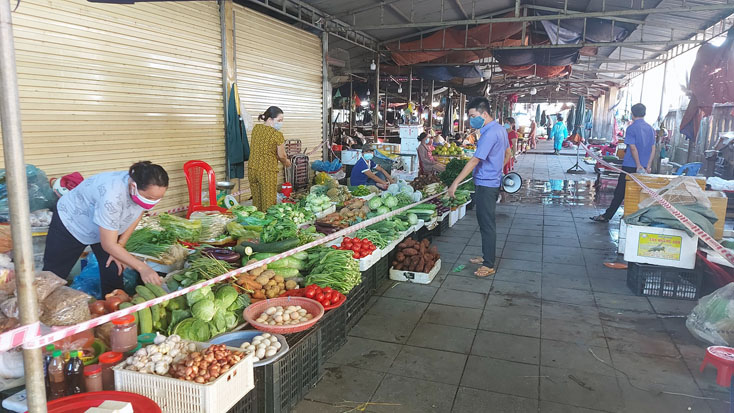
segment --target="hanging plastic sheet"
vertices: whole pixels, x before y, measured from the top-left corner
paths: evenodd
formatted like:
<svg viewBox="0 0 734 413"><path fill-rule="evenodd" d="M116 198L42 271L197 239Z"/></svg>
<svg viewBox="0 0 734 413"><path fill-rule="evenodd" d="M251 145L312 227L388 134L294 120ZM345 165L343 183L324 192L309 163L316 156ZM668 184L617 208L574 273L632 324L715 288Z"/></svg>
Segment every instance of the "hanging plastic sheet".
<svg viewBox="0 0 734 413"><path fill-rule="evenodd" d="M606 20L597 18L586 19L586 25L584 28L584 19L566 19L561 21L559 26L556 21L544 20L540 22L552 44L577 44L584 40L588 42L616 42L624 40L631 32L635 26L631 24L617 21ZM550 12L536 10L535 15L550 15Z"/></svg>
<svg viewBox="0 0 734 413"><path fill-rule="evenodd" d="M548 66L531 64L529 65L516 66L506 65L500 65L501 70L509 75L522 77L525 76L536 76L540 78L550 78L561 77L571 73L571 65L561 66Z"/></svg>
<svg viewBox="0 0 734 413"><path fill-rule="evenodd" d="M432 67L419 67L415 68L417 75L421 78L426 80L449 81L455 78L469 78L478 79L484 76L477 66L434 66Z"/></svg>
<svg viewBox="0 0 734 413"><path fill-rule="evenodd" d="M516 66L531 65L556 66L564 66L574 64L578 61L579 53L578 48L571 47L567 48L543 49L505 49L495 50L493 55L500 65Z"/></svg>

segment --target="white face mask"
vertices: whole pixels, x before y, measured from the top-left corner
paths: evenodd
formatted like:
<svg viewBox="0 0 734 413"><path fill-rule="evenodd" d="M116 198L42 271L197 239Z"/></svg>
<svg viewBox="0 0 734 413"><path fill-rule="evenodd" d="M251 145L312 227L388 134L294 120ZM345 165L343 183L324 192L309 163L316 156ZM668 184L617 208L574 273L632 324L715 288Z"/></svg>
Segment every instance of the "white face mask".
<svg viewBox="0 0 734 413"><path fill-rule="evenodd" d="M282 122L274 122L272 127L279 131L281 130L282 126Z"/></svg>

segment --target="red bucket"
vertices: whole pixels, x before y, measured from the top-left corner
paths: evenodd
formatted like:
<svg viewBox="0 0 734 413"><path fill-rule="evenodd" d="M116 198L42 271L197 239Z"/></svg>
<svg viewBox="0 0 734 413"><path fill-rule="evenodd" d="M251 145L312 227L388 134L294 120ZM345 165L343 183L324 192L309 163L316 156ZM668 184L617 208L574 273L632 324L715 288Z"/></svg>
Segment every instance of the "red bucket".
<svg viewBox="0 0 734 413"><path fill-rule="evenodd" d="M282 185L281 190L282 194L286 197L289 197L291 194L293 190L293 187L291 183L289 182L284 182Z"/></svg>

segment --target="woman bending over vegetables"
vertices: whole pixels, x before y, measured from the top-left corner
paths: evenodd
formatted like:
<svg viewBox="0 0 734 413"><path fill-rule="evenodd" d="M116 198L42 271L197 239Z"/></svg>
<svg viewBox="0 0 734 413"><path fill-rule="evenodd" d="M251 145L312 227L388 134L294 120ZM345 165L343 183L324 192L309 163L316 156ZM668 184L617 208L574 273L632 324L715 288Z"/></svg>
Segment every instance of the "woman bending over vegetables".
<svg viewBox="0 0 734 413"><path fill-rule="evenodd" d="M103 295L123 287L122 272L126 266L139 272L144 282L160 285L162 281L156 271L126 251L125 245L138 223L144 211L152 208L160 202L168 187L168 174L161 166L146 161L133 164L127 171L103 172L85 180L58 201L56 212L52 219L47 236L43 270L52 272L65 279L87 246L91 247L100 265L100 281Z"/></svg>

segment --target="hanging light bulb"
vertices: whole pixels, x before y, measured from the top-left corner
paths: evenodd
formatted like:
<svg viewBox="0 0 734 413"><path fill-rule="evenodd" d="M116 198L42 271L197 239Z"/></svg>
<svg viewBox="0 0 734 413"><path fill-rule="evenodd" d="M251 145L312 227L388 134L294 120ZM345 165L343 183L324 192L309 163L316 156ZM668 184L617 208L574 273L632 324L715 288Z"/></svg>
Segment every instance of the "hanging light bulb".
<svg viewBox="0 0 734 413"><path fill-rule="evenodd" d="M370 96L370 90L368 89L366 93L367 96Z"/></svg>
<svg viewBox="0 0 734 413"><path fill-rule="evenodd" d="M398 88L398 93L402 93L403 91L402 87L400 84Z"/></svg>
<svg viewBox="0 0 734 413"><path fill-rule="evenodd" d="M537 94L537 90L534 86L533 88L531 88L529 92L531 94L529 95L533 95Z"/></svg>
<svg viewBox="0 0 734 413"><path fill-rule="evenodd" d="M370 66L370 70L375 71L376 69L376 65L374 59L371 62Z"/></svg>

